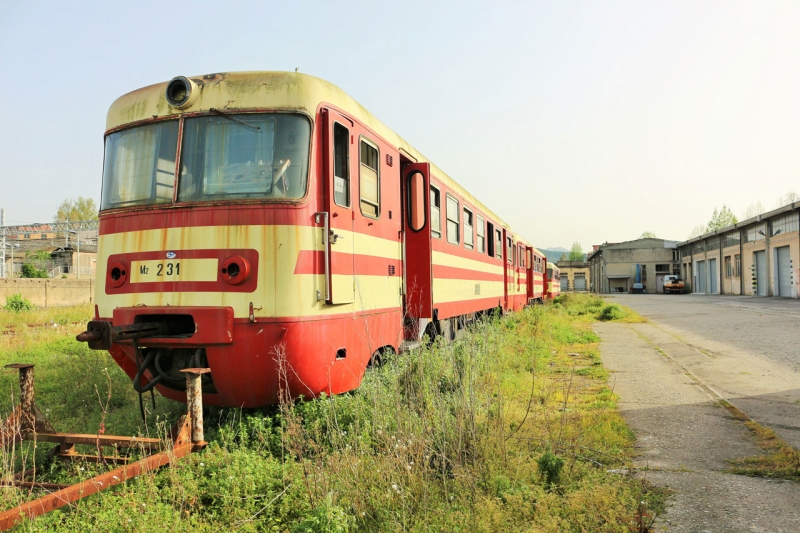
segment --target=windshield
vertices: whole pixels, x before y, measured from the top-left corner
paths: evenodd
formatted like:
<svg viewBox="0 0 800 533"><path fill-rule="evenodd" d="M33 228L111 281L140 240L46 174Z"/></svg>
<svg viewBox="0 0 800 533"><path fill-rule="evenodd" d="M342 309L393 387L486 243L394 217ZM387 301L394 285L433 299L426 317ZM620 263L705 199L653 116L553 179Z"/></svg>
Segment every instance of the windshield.
<svg viewBox="0 0 800 533"><path fill-rule="evenodd" d="M288 114L221 114L185 119L177 200L181 202L245 199L297 199L306 195L310 123L304 116ZM171 120L127 129L107 135L106 141L101 210L128 206L173 203L179 122Z"/></svg>
<svg viewBox="0 0 800 533"><path fill-rule="evenodd" d="M310 125L308 120L298 115L280 114L248 114L225 115L186 119L182 152L182 166L178 198L180 202L250 198L302 198L306 189Z"/></svg>
<svg viewBox="0 0 800 533"><path fill-rule="evenodd" d="M113 133L106 138L101 209L142 205L168 203L172 202L175 177L175 167L178 133L178 121L173 120L138 127Z"/></svg>

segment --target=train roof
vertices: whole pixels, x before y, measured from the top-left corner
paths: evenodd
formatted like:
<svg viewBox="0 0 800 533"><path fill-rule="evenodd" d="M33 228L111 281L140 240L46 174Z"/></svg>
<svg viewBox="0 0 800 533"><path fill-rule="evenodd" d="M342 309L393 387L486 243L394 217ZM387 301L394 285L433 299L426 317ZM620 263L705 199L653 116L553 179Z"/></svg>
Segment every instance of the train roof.
<svg viewBox="0 0 800 533"><path fill-rule="evenodd" d="M449 188L457 192L469 203L481 209L498 223L510 229L507 223L407 142L336 85L319 78L301 73L271 71L248 71L242 72L218 73L189 77L201 90L195 103L183 111L168 105L165 94L168 81L140 88L116 99L108 111L106 129L110 130L128 124L153 118L173 116L177 118L185 112L192 113L208 111L212 108L224 110L257 109L290 109L307 113L313 117L320 103L327 102L339 108L369 127L389 143L421 162L431 163L432 174Z"/></svg>

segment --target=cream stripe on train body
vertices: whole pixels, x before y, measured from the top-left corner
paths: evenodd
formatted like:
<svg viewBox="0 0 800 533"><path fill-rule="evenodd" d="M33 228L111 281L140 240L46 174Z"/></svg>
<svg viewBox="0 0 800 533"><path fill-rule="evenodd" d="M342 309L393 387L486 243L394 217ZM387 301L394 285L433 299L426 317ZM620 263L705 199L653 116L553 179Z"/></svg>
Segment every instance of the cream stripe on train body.
<svg viewBox="0 0 800 533"><path fill-rule="evenodd" d="M403 280L399 271L396 276L359 274L343 278L353 278L356 294L352 304L327 305L317 299L316 290L325 291L324 274L294 274L300 251L324 251L321 227L283 225L205 226L156 229L103 235L99 236L98 279L104 280L109 256L129 252L175 251L180 258L180 250L215 249L254 249L259 252L258 283L254 292L161 292L114 294L105 294L105 283L99 284L96 289L96 300L100 317L111 317L115 307L152 306L229 306L233 308L235 318L247 318L252 301L256 317L308 317L344 314L379 309L399 308L401 304L400 289ZM402 256L400 242L337 229L347 239L354 239L356 254L400 261Z"/></svg>

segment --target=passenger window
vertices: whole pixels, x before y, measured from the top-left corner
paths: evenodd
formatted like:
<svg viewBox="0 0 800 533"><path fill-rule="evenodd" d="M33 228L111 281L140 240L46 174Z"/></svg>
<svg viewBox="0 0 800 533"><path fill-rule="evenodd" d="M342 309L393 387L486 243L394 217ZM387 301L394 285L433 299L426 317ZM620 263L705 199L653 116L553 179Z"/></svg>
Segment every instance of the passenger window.
<svg viewBox="0 0 800 533"><path fill-rule="evenodd" d="M532 254L531 250L527 249L526 250L526 269L531 271L532 267Z"/></svg>
<svg viewBox="0 0 800 533"><path fill-rule="evenodd" d="M507 241L506 245L507 249L507 259L508 263L513 265L514 250L512 241L511 237L507 237Z"/></svg>
<svg viewBox="0 0 800 533"><path fill-rule="evenodd" d="M495 257L502 259L502 235L500 230L496 228L495 233Z"/></svg>
<svg viewBox="0 0 800 533"><path fill-rule="evenodd" d="M447 241L452 244L459 244L459 202L448 194L446 197L447 203Z"/></svg>
<svg viewBox="0 0 800 533"><path fill-rule="evenodd" d="M349 165L349 142L350 138L348 129L336 122L334 125L334 200L337 205L345 207L350 207L350 188Z"/></svg>
<svg viewBox="0 0 800 533"><path fill-rule="evenodd" d="M360 144L360 176L359 180L360 202L360 206L362 214L370 218L378 219L380 211L380 198L379 169L378 165L379 157L378 149L365 141L363 139ZM422 213L422 223L424 226L424 210Z"/></svg>
<svg viewBox="0 0 800 533"><path fill-rule="evenodd" d="M424 228L425 220L424 175L418 171L414 171L408 175L408 188L407 193L409 204L409 224L412 230L418 231Z"/></svg>
<svg viewBox="0 0 800 533"><path fill-rule="evenodd" d="M440 192L437 188L431 185L430 190L431 216L431 232L433 237L437 238L441 238Z"/></svg>
<svg viewBox="0 0 800 533"><path fill-rule="evenodd" d="M481 216L477 216L477 224L476 228L477 238L477 250L481 253L485 253L485 224L484 220Z"/></svg>
<svg viewBox="0 0 800 533"><path fill-rule="evenodd" d="M464 208L463 212L464 234L464 240L465 248L469 249L473 249L474 245L473 226L473 214L468 208Z"/></svg>

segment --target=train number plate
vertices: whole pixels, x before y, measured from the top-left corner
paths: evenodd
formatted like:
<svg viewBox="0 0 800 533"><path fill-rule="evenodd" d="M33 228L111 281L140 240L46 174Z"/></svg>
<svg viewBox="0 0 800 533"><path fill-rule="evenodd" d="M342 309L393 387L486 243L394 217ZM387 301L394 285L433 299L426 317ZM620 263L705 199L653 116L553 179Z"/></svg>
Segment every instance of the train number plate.
<svg viewBox="0 0 800 533"><path fill-rule="evenodd" d="M148 260L131 262L130 283L154 282L205 282L218 280L217 271L219 261L215 258L197 259Z"/></svg>

